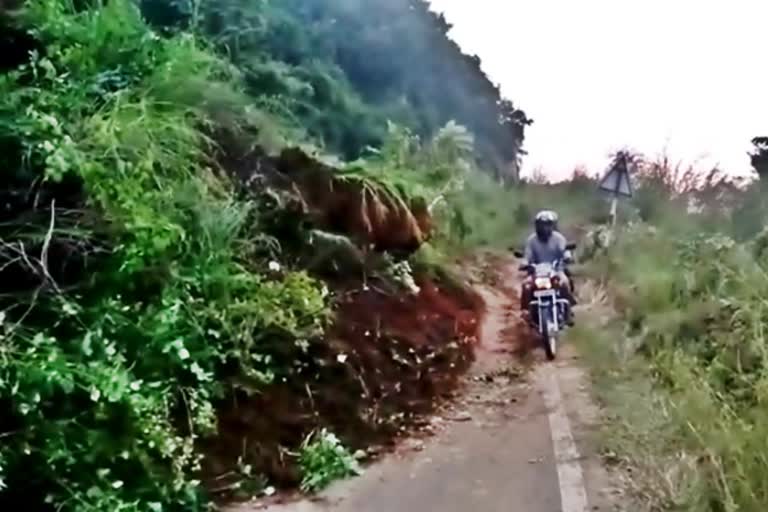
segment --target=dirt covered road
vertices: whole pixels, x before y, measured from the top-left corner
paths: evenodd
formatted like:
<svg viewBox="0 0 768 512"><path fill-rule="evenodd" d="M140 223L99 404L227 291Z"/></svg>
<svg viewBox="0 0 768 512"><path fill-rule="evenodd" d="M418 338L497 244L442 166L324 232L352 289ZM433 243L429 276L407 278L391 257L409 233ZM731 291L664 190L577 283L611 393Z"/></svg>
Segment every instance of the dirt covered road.
<svg viewBox="0 0 768 512"><path fill-rule="evenodd" d="M239 504L227 512L251 512L259 509L274 512L400 512L423 511L460 512L573 512L621 510L610 485L610 478L589 444L598 414L589 396L586 378L571 347L564 346L556 363L546 363L540 350L525 351L523 330L514 305L516 273L510 261L503 267L504 285L480 290L487 305L476 362L468 374L461 398L432 416L430 428L435 435L405 442L396 453L369 467L362 477L337 484L321 496L302 502L281 505Z"/></svg>

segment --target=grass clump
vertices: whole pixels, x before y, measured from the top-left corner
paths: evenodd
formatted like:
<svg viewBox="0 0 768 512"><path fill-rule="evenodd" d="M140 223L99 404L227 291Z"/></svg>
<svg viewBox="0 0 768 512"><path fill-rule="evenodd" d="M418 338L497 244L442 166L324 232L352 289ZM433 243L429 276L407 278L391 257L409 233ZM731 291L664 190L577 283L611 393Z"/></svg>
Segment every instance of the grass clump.
<svg viewBox="0 0 768 512"><path fill-rule="evenodd" d="M302 473L302 490L306 492L316 492L325 488L333 481L361 474L362 470L357 460L333 433L324 429L313 433L307 437L302 445L299 460Z"/></svg>
<svg viewBox="0 0 768 512"><path fill-rule="evenodd" d="M724 234L687 234L639 225L622 231L608 256L595 265L604 282L613 290L619 321L579 337L586 340L593 336L587 351L595 361L598 389L609 409L619 417L606 436L608 449L624 456L640 476L631 484L645 509L707 511L737 510L760 511L768 501L768 487L761 476L768 468L768 459L763 445L768 433L765 414L766 341L763 333L766 319L765 294L768 290L768 275L762 262L754 257L759 242L739 244Z"/></svg>
<svg viewBox="0 0 768 512"><path fill-rule="evenodd" d="M625 207L609 248L596 254L588 264L585 291L600 291L584 298L585 323L573 333L592 369L596 393L606 407L608 418L601 438L608 460L625 469L626 485L633 497L632 510L762 511L768 501L768 487L761 476L767 469L764 442L768 435L765 419L764 384L768 360L764 333L766 322L765 298L768 281L763 253L765 204L759 197L763 185L728 177L716 169L702 174L691 167L674 166L664 156L656 162L635 158L635 196Z"/></svg>

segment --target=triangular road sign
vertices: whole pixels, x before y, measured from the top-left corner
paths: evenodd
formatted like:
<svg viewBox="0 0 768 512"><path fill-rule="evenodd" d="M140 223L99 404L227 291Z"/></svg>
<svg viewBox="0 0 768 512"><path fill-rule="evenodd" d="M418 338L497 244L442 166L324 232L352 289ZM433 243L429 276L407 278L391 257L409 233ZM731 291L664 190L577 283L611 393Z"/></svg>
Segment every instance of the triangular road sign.
<svg viewBox="0 0 768 512"><path fill-rule="evenodd" d="M618 157L615 162L601 181L599 187L600 189L611 193L617 196L623 196L631 198L633 194L626 157L622 155Z"/></svg>

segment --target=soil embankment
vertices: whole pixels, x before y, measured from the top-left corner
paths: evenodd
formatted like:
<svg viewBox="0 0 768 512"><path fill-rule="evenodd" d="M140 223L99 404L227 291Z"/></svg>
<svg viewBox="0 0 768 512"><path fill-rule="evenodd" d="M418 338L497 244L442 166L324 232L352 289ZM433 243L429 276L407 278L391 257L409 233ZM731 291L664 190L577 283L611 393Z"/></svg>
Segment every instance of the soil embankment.
<svg viewBox="0 0 768 512"><path fill-rule="evenodd" d="M520 348L524 334L520 329L514 300L515 276L509 261L494 272L483 272L496 286L480 289L486 304L480 344L476 345L476 359L466 375L456 400L445 404L426 419L433 436L403 442L399 450L369 468L362 477L340 483L313 500L286 504L246 503L231 508L229 512L252 512L259 509L274 512L390 512L394 510L438 510L446 512L499 511L551 512L556 511L618 510L609 480L589 442L597 416L589 396L585 376L578 368L573 350L566 346L555 364L544 362L541 354ZM516 356L523 351L533 367L528 367Z"/></svg>
<svg viewBox="0 0 768 512"><path fill-rule="evenodd" d="M387 292L375 282L339 287L336 291L336 321L326 337L310 345L306 370L292 379L276 383L251 396L240 395L221 408L218 438L207 446L206 471L210 487L223 497L235 498L243 476L231 470L244 462L251 464L253 473L263 475L270 484L286 490L297 487L300 479L295 453L304 439L315 429L326 428L333 432L352 450L366 450L371 458L394 447L403 433L423 425L421 418L454 393L462 375L472 363L483 306L482 299L472 292L425 278L419 281L420 292L414 296Z"/></svg>

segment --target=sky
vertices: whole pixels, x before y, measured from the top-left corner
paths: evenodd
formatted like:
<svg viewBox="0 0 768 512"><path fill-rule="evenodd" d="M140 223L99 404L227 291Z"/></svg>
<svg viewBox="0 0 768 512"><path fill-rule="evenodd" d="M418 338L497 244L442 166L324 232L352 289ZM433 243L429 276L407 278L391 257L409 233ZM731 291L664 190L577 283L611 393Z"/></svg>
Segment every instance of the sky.
<svg viewBox="0 0 768 512"><path fill-rule="evenodd" d="M553 179L567 177L576 166L586 166L592 173L606 169L612 150L628 147L652 157L664 153L674 160L708 169L715 165L732 175L750 175L748 152L751 138L768 133L768 0L430 0L433 9L444 13L454 28L450 34L466 53L478 54L490 79L501 86L504 95L535 120L526 133L524 175L538 168Z"/></svg>

